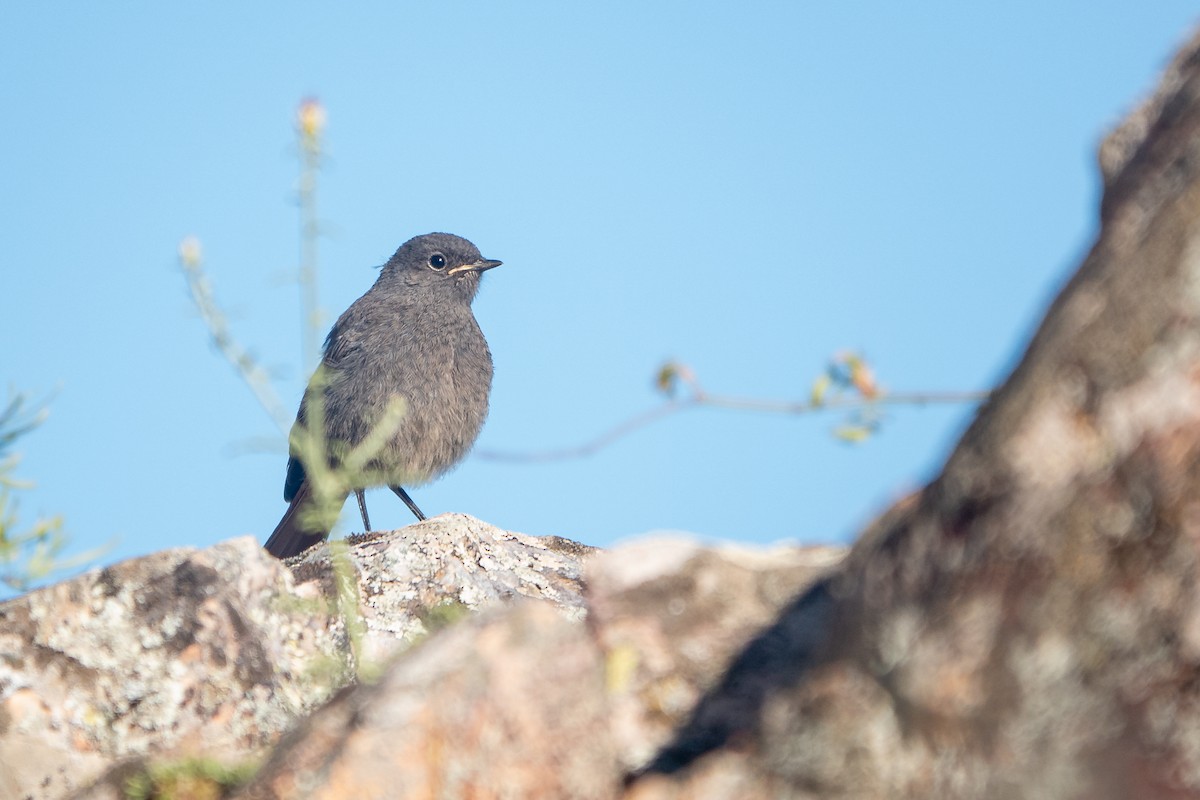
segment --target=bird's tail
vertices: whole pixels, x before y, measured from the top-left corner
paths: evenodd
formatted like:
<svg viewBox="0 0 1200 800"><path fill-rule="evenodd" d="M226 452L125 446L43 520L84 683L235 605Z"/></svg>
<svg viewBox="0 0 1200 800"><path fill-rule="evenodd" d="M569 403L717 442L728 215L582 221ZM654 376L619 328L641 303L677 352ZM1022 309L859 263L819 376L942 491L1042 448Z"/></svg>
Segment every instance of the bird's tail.
<svg viewBox="0 0 1200 800"><path fill-rule="evenodd" d="M311 502L309 482L305 480L293 496L284 515L265 544L265 549L274 556L281 559L293 557L318 544L326 538L332 528L332 521L328 527L318 522L318 514L311 513Z"/></svg>

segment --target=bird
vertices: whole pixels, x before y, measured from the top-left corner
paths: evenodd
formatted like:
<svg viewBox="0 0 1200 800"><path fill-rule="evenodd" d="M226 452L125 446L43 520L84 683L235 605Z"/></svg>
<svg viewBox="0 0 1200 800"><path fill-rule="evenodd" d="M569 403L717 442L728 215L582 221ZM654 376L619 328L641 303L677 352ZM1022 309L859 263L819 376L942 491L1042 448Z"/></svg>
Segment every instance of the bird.
<svg viewBox="0 0 1200 800"><path fill-rule="evenodd" d="M426 518L403 487L422 485L444 474L463 459L476 441L487 415L493 372L492 355L471 307L484 273L503 262L482 257L478 248L468 240L449 233L432 233L412 238L399 247L383 267L375 283L339 317L326 338L320 362L307 387L290 434L284 497L289 506L265 544L266 551L281 559L297 555L327 538L350 492L355 493L365 529L370 532L364 489L387 485L421 521Z"/></svg>

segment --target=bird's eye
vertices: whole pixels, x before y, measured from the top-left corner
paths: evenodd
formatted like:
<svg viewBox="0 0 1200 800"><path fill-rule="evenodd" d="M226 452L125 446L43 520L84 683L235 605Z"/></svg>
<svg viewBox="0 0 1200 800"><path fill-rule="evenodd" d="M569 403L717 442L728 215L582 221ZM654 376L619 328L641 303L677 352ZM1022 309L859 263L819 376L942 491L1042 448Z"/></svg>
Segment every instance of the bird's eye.
<svg viewBox="0 0 1200 800"><path fill-rule="evenodd" d="M430 256L428 263L430 267L436 270L441 270L445 268L446 264L446 259L441 253L435 253Z"/></svg>

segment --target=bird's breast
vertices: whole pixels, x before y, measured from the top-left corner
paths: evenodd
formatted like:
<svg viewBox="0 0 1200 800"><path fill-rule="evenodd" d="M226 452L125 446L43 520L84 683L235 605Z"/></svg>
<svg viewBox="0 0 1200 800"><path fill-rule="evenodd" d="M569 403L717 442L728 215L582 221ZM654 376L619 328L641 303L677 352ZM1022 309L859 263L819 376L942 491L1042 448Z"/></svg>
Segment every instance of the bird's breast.
<svg viewBox="0 0 1200 800"><path fill-rule="evenodd" d="M493 372L491 355L480 329L472 317L465 320L441 320L439 324L416 320L394 327L360 358L343 366L328 396L332 415L327 415L330 437L353 443L362 442L397 397L404 403L404 413L385 453L379 454L382 467L395 466L408 484L420 483L446 471L464 457L476 439L486 417Z"/></svg>

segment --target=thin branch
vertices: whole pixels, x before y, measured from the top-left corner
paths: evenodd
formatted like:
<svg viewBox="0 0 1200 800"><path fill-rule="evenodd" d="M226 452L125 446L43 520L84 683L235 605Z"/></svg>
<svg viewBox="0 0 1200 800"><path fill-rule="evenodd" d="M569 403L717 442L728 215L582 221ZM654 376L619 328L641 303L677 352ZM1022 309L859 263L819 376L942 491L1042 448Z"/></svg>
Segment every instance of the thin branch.
<svg viewBox="0 0 1200 800"><path fill-rule="evenodd" d="M704 406L736 410L795 415L808 414L825 410L867 409L885 405L922 406L936 404L958 404L984 401L991 392L967 391L881 393L872 397L857 395L837 395L814 402L779 401L728 395L710 394L701 388L691 375L679 379L691 391L687 397L670 399L656 407L632 416L596 437L578 445L559 448L529 451L484 450L476 451L476 456L485 460L513 463L539 463L587 457L623 438L654 423L685 410Z"/></svg>
<svg viewBox="0 0 1200 800"><path fill-rule="evenodd" d="M589 456L618 440L650 424L687 408L695 407L699 403L695 397L678 400L670 400L659 406L631 417L591 440L580 445L554 449L531 451L475 450L476 456L485 460L522 463L564 460Z"/></svg>
<svg viewBox="0 0 1200 800"><path fill-rule="evenodd" d="M971 391L946 391L942 392L886 392L870 398L859 396L834 396L819 402L793 402L768 400L722 395L712 395L702 392L696 398L700 404L723 408L787 414L806 414L828 409L833 410L866 408L874 406L893 405L920 406L938 404L958 404L984 401L991 392Z"/></svg>
<svg viewBox="0 0 1200 800"><path fill-rule="evenodd" d="M194 237L188 237L180 244L179 259L193 301L196 306L217 350L234 368L281 431L286 431L290 423L290 417L274 388L268 371L230 333L227 317L216 302L211 286L203 268L200 244Z"/></svg>

